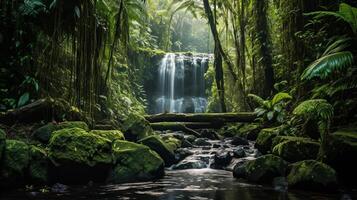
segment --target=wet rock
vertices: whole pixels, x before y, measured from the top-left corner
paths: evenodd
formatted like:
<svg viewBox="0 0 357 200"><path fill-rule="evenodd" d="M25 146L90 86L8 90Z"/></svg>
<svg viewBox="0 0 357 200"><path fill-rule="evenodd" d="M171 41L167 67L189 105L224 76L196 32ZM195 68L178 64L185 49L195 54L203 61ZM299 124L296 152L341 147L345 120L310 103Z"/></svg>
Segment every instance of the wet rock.
<svg viewBox="0 0 357 200"><path fill-rule="evenodd" d="M320 146L320 144L308 138L294 137L284 137L285 139L280 143L273 148L273 154L281 157L286 160L290 162L295 162L310 159L316 159Z"/></svg>
<svg viewBox="0 0 357 200"><path fill-rule="evenodd" d="M51 192L56 193L61 193L59 194L63 193L66 193L68 191L69 187L66 185L59 183L54 184L51 188Z"/></svg>
<svg viewBox="0 0 357 200"><path fill-rule="evenodd" d="M179 162L189 156L193 154L192 152L186 149L181 148L179 149L175 152L176 163L177 162Z"/></svg>
<svg viewBox="0 0 357 200"><path fill-rule="evenodd" d="M277 177L273 179L273 184L274 190L281 192L286 192L288 189L288 182L286 177Z"/></svg>
<svg viewBox="0 0 357 200"><path fill-rule="evenodd" d="M171 135L166 135L162 137L162 139L165 143L167 147L168 147L170 151L174 152L176 150L181 147L182 143L182 141L176 137L175 137Z"/></svg>
<svg viewBox="0 0 357 200"><path fill-rule="evenodd" d="M211 129L204 129L199 133L201 133L201 137L206 138L213 140L218 140L219 138L218 133L215 131Z"/></svg>
<svg viewBox="0 0 357 200"><path fill-rule="evenodd" d="M233 150L233 154L235 158L242 158L246 156L246 154L243 148L238 148Z"/></svg>
<svg viewBox="0 0 357 200"><path fill-rule="evenodd" d="M197 138L193 143L194 145L199 146L211 146L211 142L210 144L207 140L209 139L205 138Z"/></svg>
<svg viewBox="0 0 357 200"><path fill-rule="evenodd" d="M223 147L219 144L213 144L212 148L213 147L214 148L218 148Z"/></svg>
<svg viewBox="0 0 357 200"><path fill-rule="evenodd" d="M326 190L336 189L337 183L337 179L335 170L329 166L323 163L313 160L307 160L295 163L290 166L291 170L287 178L289 185L289 187L310 190L319 190L317 191L323 190L328 191Z"/></svg>
<svg viewBox="0 0 357 200"><path fill-rule="evenodd" d="M173 166L172 169L180 170L189 169L199 169L206 168L207 166L205 162L204 161L196 160L185 160L183 161L178 164Z"/></svg>
<svg viewBox="0 0 357 200"><path fill-rule="evenodd" d="M30 161L29 150L29 146L23 142L15 140L6 140L5 150L3 154L3 158L0 167L0 188L5 188L21 186L25 183L25 179L26 171L28 167Z"/></svg>
<svg viewBox="0 0 357 200"><path fill-rule="evenodd" d="M164 160L166 166L171 166L176 161L174 153L161 139L159 136L155 135L151 136L149 136L145 138L138 141L138 142L147 146L151 149L158 153L160 157Z"/></svg>
<svg viewBox="0 0 357 200"><path fill-rule="evenodd" d="M236 146L241 145L249 145L249 144L248 140L245 139L241 137L233 137L232 142L231 140L231 144Z"/></svg>
<svg viewBox="0 0 357 200"><path fill-rule="evenodd" d="M185 137L187 141L191 142L189 143L194 143L194 142L197 138L197 137L193 135L189 135Z"/></svg>
<svg viewBox="0 0 357 200"><path fill-rule="evenodd" d="M259 134L256 140L255 146L261 153L266 154L271 152L272 146L272 142L274 138L278 135L278 128L280 127L274 127L276 128L272 128L262 129Z"/></svg>
<svg viewBox="0 0 357 200"><path fill-rule="evenodd" d="M89 132L92 134L97 135L105 138L111 141L118 140L125 140L124 134L121 131L117 130L93 130Z"/></svg>
<svg viewBox="0 0 357 200"><path fill-rule="evenodd" d="M217 152L214 156L214 162L211 166L211 168L218 169L222 169L228 165L229 165L232 159L232 157L229 152L223 151L219 151L221 152Z"/></svg>
<svg viewBox="0 0 357 200"><path fill-rule="evenodd" d="M108 171L112 162L112 158L111 141L97 135L89 133L82 129L78 128L71 128L67 129L64 129L54 132L49 143L49 150L48 155L52 162L53 160L54 168L50 171L55 182L70 183L85 183L90 180L97 181L104 181L106 177L106 171ZM99 169L102 173L96 173Z"/></svg>
<svg viewBox="0 0 357 200"><path fill-rule="evenodd" d="M184 140L183 138L181 147L184 148L188 148L193 147L193 144L187 140L185 138Z"/></svg>
<svg viewBox="0 0 357 200"><path fill-rule="evenodd" d="M110 173L108 177L107 181L111 183L120 183L136 181L146 181L156 179L162 177L164 174L164 162L160 156L156 152L152 150L147 146L126 141L120 140L116 140L113 144L113 154L115 166Z"/></svg>
<svg viewBox="0 0 357 200"><path fill-rule="evenodd" d="M233 173L234 177L247 179L248 181L260 183L271 183L275 177L280 177L285 175L285 172L287 168L287 164L284 160L279 157L269 154L268 155L262 156L254 160L250 160L246 162L242 165L238 165L234 168Z"/></svg>

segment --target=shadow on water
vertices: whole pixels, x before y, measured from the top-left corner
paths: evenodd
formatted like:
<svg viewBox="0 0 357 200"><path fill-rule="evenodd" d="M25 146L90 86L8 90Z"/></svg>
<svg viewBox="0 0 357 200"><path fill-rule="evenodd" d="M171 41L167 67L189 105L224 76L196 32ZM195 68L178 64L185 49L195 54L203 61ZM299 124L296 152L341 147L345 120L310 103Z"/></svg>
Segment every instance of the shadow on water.
<svg viewBox="0 0 357 200"><path fill-rule="evenodd" d="M125 184L85 187L73 186L66 192L61 194L49 193L40 194L20 192L9 193L0 197L5 200L26 199L39 199L43 200L60 199L70 200L87 199L103 199L112 200L116 199L159 200L237 200L283 200L287 199L292 200L316 200L343 199L341 194L324 194L304 192L279 192L274 190L270 187L248 184L233 178L231 172L219 170L207 169L192 169L188 170L182 170L168 171L165 177L155 182L129 183Z"/></svg>

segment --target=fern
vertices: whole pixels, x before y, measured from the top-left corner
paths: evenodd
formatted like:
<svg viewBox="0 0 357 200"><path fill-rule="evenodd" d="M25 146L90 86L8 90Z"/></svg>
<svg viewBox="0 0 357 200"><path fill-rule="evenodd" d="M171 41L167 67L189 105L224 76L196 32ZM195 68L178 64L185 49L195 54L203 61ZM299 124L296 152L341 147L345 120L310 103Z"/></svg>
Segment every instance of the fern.
<svg viewBox="0 0 357 200"><path fill-rule="evenodd" d="M331 97L339 93L349 91L347 90L352 90L357 89L357 80L355 77L351 76L347 77L344 77L334 82L325 84L321 86L314 89L313 92L313 98L330 97Z"/></svg>
<svg viewBox="0 0 357 200"><path fill-rule="evenodd" d="M328 121L332 118L333 114L333 106L324 99L314 99L312 100L308 100L301 103L294 109L293 114L308 119L312 119L320 121Z"/></svg>
<svg viewBox="0 0 357 200"><path fill-rule="evenodd" d="M22 15L27 16L35 16L39 14L41 12L46 12L47 10L46 5L41 1L43 0L24 0L23 6L22 4L19 9L22 14Z"/></svg>
<svg viewBox="0 0 357 200"><path fill-rule="evenodd" d="M273 106L274 105L275 105L280 102L284 100L290 100L292 99L292 95L291 97L288 93L280 92L281 93L277 93L273 98L271 102Z"/></svg>
<svg viewBox="0 0 357 200"><path fill-rule="evenodd" d="M258 103L259 105L263 107L267 106L267 102L263 99L257 95L253 94L248 94L247 96L251 98L254 102Z"/></svg>

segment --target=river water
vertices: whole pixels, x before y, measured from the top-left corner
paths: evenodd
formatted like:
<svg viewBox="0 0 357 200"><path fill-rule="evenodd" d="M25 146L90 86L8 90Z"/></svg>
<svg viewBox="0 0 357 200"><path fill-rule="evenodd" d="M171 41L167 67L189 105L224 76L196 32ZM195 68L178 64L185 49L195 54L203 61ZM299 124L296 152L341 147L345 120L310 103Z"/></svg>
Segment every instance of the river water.
<svg viewBox="0 0 357 200"><path fill-rule="evenodd" d="M166 175L161 179L149 182L131 183L111 185L99 185L91 184L84 186L70 186L59 192L46 192L48 193L16 191L4 193L0 196L0 200L31 199L49 200L56 199L74 200L85 199L100 199L115 200L119 199L128 200L222 200L288 200L331 200L336 199L347 200L352 199L352 196L343 193L327 194L307 192L306 191L276 190L271 186L265 186L247 183L243 180L233 178L232 172L224 170L218 170L210 168L214 154L220 150L231 151L235 148L242 148L246 153L246 157L239 159L233 159L231 163L236 163L243 159L254 159L258 152L254 148L252 143L242 146L235 146L230 144L230 140L218 141L220 140L207 140L210 144L202 147L197 146L186 148L192 154L176 165L166 170ZM201 163L196 165L187 165L187 163ZM185 166L183 170L176 170L180 167ZM187 166L191 166L188 170Z"/></svg>

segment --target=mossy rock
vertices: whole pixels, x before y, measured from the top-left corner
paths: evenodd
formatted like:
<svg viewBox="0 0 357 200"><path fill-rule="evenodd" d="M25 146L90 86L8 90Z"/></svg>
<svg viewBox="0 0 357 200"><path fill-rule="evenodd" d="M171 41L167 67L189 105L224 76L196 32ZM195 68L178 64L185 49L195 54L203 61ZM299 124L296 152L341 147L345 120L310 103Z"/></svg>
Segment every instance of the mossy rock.
<svg viewBox="0 0 357 200"><path fill-rule="evenodd" d="M48 162L48 158L47 154L45 150L38 147L34 146L31 145L29 150L30 156L30 161L28 171L29 169L29 176L32 183L37 184L44 184L48 182L49 181L48 172L48 166L49 168Z"/></svg>
<svg viewBox="0 0 357 200"><path fill-rule="evenodd" d="M103 137L111 141L118 140L125 140L124 134L121 131L117 130L94 130L90 131L90 133Z"/></svg>
<svg viewBox="0 0 357 200"><path fill-rule="evenodd" d="M357 185L354 176L350 176L356 173L357 165L357 132L352 130L351 131L347 130L340 130L331 134L328 139L328 148L326 148L324 156L324 160L338 172L339 180L345 184Z"/></svg>
<svg viewBox="0 0 357 200"><path fill-rule="evenodd" d="M260 157L254 160L250 160L245 163L242 165L238 165L234 167L233 173L234 177L247 179L248 181L262 183L271 183L274 178L277 177L284 176L287 169L288 163L281 158L280 157L269 154Z"/></svg>
<svg viewBox="0 0 357 200"><path fill-rule="evenodd" d="M107 180L112 183L120 183L138 181L146 181L151 180L162 177L164 174L164 162L160 156L156 152L152 150L148 147L144 145L138 144L131 142L119 140L115 140L113 144L113 154L115 161L115 165Z"/></svg>
<svg viewBox="0 0 357 200"><path fill-rule="evenodd" d="M165 143L167 147L168 147L170 151L174 152L175 151L182 146L182 141L179 139L171 135L166 135L168 136L163 136L162 139Z"/></svg>
<svg viewBox="0 0 357 200"><path fill-rule="evenodd" d="M261 129L260 125L256 124L253 124L249 123L251 124L246 124L239 128L238 130L238 134L236 136L244 137L245 138L249 140L256 140Z"/></svg>
<svg viewBox="0 0 357 200"><path fill-rule="evenodd" d="M29 152L29 146L22 141L12 140L6 140L6 144L2 162L0 168L0 184L1 188L15 187L23 185L25 182L26 171L28 167L30 159Z"/></svg>
<svg viewBox="0 0 357 200"><path fill-rule="evenodd" d="M33 136L38 140L43 143L47 144L49 141L53 132L61 129L72 128L80 128L84 130L88 131L89 129L88 125L84 122L80 121L67 121L69 122L64 122L57 124L53 123L49 123L41 127L34 131Z"/></svg>
<svg viewBox="0 0 357 200"><path fill-rule="evenodd" d="M307 138L297 137L286 137L282 138L278 138L277 140L281 140L284 141L276 145L273 149L273 154L281 157L286 160L290 162L294 162L311 159L316 159L319 151L320 145L319 143Z"/></svg>
<svg viewBox="0 0 357 200"><path fill-rule="evenodd" d="M256 140L255 146L261 153L266 154L271 152L272 146L272 142L274 138L278 136L279 131L280 127L273 127L275 128L270 128L262 129L259 134Z"/></svg>
<svg viewBox="0 0 357 200"><path fill-rule="evenodd" d="M160 155L160 156L164 161L166 166L170 166L175 162L175 158L174 151L170 149L162 139L157 135L152 135L138 141L138 142L147 146L153 150Z"/></svg>
<svg viewBox="0 0 357 200"><path fill-rule="evenodd" d="M100 136L89 133L82 129L78 128L70 128L66 129L62 129L54 132L50 140L49 147L49 156L55 163L59 165L63 164L72 163L82 164L90 166L94 166L99 163L104 164L108 164L112 163L111 152L111 142L107 139Z"/></svg>
<svg viewBox="0 0 357 200"><path fill-rule="evenodd" d="M123 124L123 131L126 139L130 141L137 141L151 135L153 135L154 132L149 123L143 116L141 116L134 114L130 114L125 120Z"/></svg>
<svg viewBox="0 0 357 200"><path fill-rule="evenodd" d="M1 164L2 157L5 147L6 135L4 130L2 129L0 129L0 162Z"/></svg>
<svg viewBox="0 0 357 200"><path fill-rule="evenodd" d="M290 165L291 171L287 177L288 183L290 188L296 188L308 190L326 190L336 189L337 183L337 179L335 170L329 166L323 163L313 160L307 160L301 161Z"/></svg>

